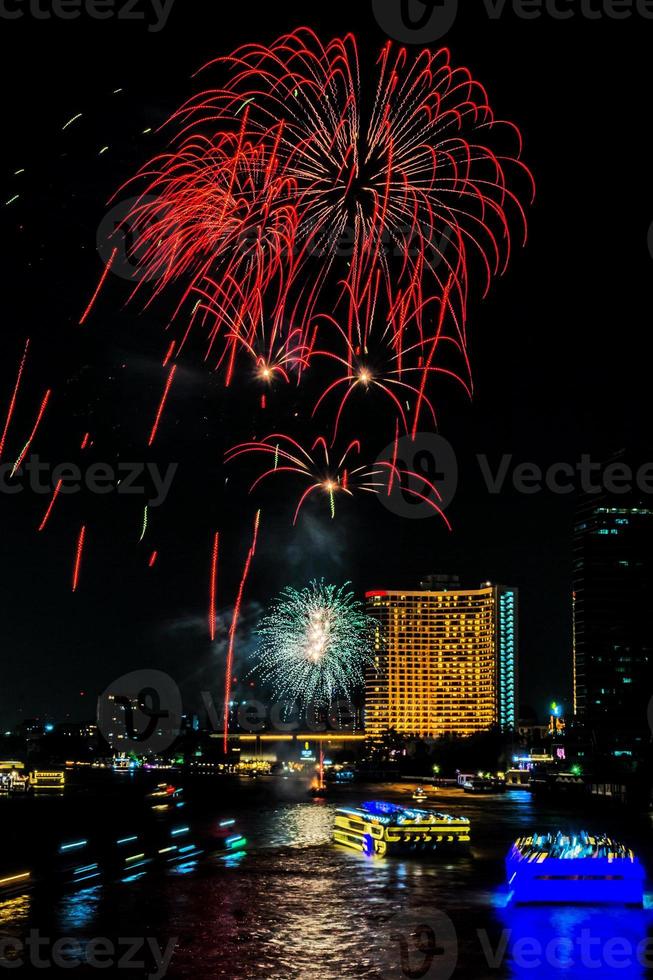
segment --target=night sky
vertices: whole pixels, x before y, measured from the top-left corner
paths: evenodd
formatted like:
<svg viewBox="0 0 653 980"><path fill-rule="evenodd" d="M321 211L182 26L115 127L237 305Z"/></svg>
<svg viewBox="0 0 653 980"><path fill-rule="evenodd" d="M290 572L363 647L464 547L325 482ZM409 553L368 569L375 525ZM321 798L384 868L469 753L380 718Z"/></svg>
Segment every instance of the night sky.
<svg viewBox="0 0 653 980"><path fill-rule="evenodd" d="M352 581L355 589L417 587L425 574L455 572L471 585L490 578L521 588L521 698L541 715L551 698L568 702L571 694L571 534L574 495L487 493L475 457L487 453L494 470L505 452L517 463L577 462L584 452L599 460L630 442L647 442L650 413L648 344L652 270L646 236L653 217L650 147L650 56L653 21L521 20L509 12L494 22L474 2L441 42L486 85L496 113L519 124L538 189L525 250L517 249L507 275L494 283L489 299L470 303L468 328L476 394L472 405L454 384L440 384L435 394L441 433L455 448L460 469L458 491L448 511L453 533L437 519L412 520L393 515L371 497L339 502L335 522L323 500L309 507L295 529L291 525L297 486L281 482L248 499L247 470L223 467L225 448L294 418L301 429L311 408L300 392L277 391L261 424L256 388L243 379L228 396L196 348L182 362L154 451L147 451L147 437L164 382L166 300L144 312L138 302L127 307L128 283L111 276L86 327L76 325L102 270L95 239L110 196L165 140L142 130L156 127L196 88L190 74L205 62L249 40L266 41L305 23L325 38L354 31L367 65L385 39L367 1L311 4L228 5L177 0L165 29L153 34L140 22L15 20L2 24L3 158L1 199L21 198L0 210L4 258L3 327L0 343L0 421L4 416L26 336L33 344L3 464L16 458L28 435L45 388L53 388L52 403L32 450L49 462L78 461L81 436L90 430L95 443L86 461L179 463L166 504L152 510L145 540L139 543L145 498L78 495L59 498L46 532L36 533L48 496L1 493L0 727L46 712L56 721L93 717L96 695L124 672L142 667L164 668L182 685L189 709L205 686L220 693L225 642L210 646L205 624L212 533L223 530L219 588L221 614L231 609L257 506L264 508L260 544L248 589L238 654L242 663L251 647L250 629L260 611L286 583L302 586L312 577ZM76 537L82 523L88 527L80 589L72 595L70 584ZM391 439L372 417L363 417L375 456ZM160 552L156 567L146 567L152 549ZM83 117L62 132L63 123L81 111Z"/></svg>

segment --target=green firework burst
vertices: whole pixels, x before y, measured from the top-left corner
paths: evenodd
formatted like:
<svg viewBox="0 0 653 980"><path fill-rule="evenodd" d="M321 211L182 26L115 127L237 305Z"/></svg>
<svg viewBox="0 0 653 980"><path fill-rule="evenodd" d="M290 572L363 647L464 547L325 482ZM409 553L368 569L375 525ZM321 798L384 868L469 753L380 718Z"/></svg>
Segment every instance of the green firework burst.
<svg viewBox="0 0 653 980"><path fill-rule="evenodd" d="M341 586L325 584L324 580L313 580L308 586L299 591L291 587L285 587L261 621L256 632L260 640L257 654L258 662L254 669L273 689L276 697L299 703L305 708L310 705L328 706L340 697L350 701L355 690L364 683L365 667L372 661L377 621L367 614L363 605L348 588L350 581Z"/></svg>

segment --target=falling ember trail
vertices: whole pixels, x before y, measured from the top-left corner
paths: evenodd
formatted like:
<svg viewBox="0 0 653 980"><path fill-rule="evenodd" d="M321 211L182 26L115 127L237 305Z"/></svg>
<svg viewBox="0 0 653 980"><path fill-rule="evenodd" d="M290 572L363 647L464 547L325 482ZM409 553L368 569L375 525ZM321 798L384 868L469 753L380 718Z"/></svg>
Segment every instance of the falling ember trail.
<svg viewBox="0 0 653 980"><path fill-rule="evenodd" d="M97 286L86 309L82 315L79 322L80 326L84 324L91 312L102 288L110 271L118 251L117 247L114 248L108 261L106 264Z"/></svg>
<svg viewBox="0 0 653 980"><path fill-rule="evenodd" d="M78 538L73 572L72 591L75 592L78 586L81 563L86 531L86 527L82 525Z"/></svg>
<svg viewBox="0 0 653 980"><path fill-rule="evenodd" d="M215 532L212 554L210 584L209 615L209 632L211 641L215 641L216 627L216 603L217 581L217 570L219 551L219 532Z"/></svg>
<svg viewBox="0 0 653 980"><path fill-rule="evenodd" d="M172 365L166 383L164 390L156 415L148 442L148 446L152 446L155 439L164 408L170 391L176 370L177 365Z"/></svg>
<svg viewBox="0 0 653 980"><path fill-rule="evenodd" d="M81 112L76 114L67 121L62 127L62 131L64 131L75 122L82 117L83 114Z"/></svg>
<svg viewBox="0 0 653 980"><path fill-rule="evenodd" d="M38 530L40 532L44 530L46 526L63 482L61 478L55 486L52 498L47 508Z"/></svg>
<svg viewBox="0 0 653 980"><path fill-rule="evenodd" d="M8 431L15 408L18 393L27 357L28 350L30 342L29 337L26 342L23 354L19 366L16 380L11 400L9 406L4 428L0 440L0 459L2 455Z"/></svg>
<svg viewBox="0 0 653 980"><path fill-rule="evenodd" d="M257 543L261 511L259 510L256 515L254 525L253 540L246 559L230 626L225 681L224 722L223 748L226 756L228 747L229 709L231 693L234 648L236 631L240 614L244 591L255 552Z"/></svg>
<svg viewBox="0 0 653 980"><path fill-rule="evenodd" d="M11 475L13 477L27 454L38 429L46 409L51 395L51 390L47 389L43 399L32 431L21 453L12 468Z"/></svg>
<svg viewBox="0 0 653 980"><path fill-rule="evenodd" d="M173 340L170 344L165 357L162 363L162 367L166 367L171 359L175 349L175 341Z"/></svg>

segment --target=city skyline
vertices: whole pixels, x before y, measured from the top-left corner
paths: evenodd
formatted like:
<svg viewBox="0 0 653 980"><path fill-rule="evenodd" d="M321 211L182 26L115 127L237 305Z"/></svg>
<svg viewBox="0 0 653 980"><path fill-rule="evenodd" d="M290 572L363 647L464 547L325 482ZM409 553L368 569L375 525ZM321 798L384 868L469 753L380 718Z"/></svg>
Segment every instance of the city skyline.
<svg viewBox="0 0 653 980"><path fill-rule="evenodd" d="M439 433L453 448L458 466L457 490L446 512L454 530L448 532L437 518L411 521L373 501L339 502L335 521L318 505L294 527L284 488L263 509L264 530L244 601L243 638L272 596L288 583L300 588L313 577L352 581L359 597L378 584L380 566L388 588L410 588L434 568L458 573L466 581L514 581L522 597L523 700L541 714L550 700L571 701L573 495L544 489L536 494L515 489L512 477L518 465L578 465L585 454L600 463L621 445L645 439L645 365L617 344L608 364L592 341L596 323L636 322L650 260L641 208L623 206L621 249L604 242L595 205L601 194L601 173L585 170L580 191L549 153L551 146L581 152L580 117L590 133L600 133L602 97L590 104L574 92L584 73L574 61L576 43L587 24L521 24L517 48L511 31L491 23L493 51L475 37L475 13L462 10L448 40L457 59L486 81L493 101L520 125L539 185L528 242L485 301L472 301L469 317L475 392L471 406L461 392L443 386L439 399ZM36 98L26 93L27 110L8 106L8 139L26 173L7 182L6 200L21 195L3 214L16 248L10 257L8 312L15 329L2 343L0 392L6 406L27 332L33 336L13 443L26 439L54 370L71 384L54 384L49 409L63 410L64 422L52 415L32 450L52 465L77 458L71 449L69 409L82 438L89 418L96 437L89 463L114 461L119 436L126 436L132 460L140 460L162 389L159 318L122 310L125 282L110 275L93 323L77 324L103 267L94 247L110 193L150 152L144 131L166 115L190 89L187 76L216 51L209 32L179 58L168 30L153 36L149 63L134 55L120 68L78 45L76 24L51 24L61 44L41 43L39 29L29 42L52 81ZM226 519L225 556L218 601L222 621L233 604L251 530L230 521L245 499L247 484L220 480L219 458L232 442L223 432L223 399L195 365L177 375L181 399L169 401L173 423L159 431L152 460L164 475L171 461L180 464L164 504L151 508L141 556L133 560L129 552L142 533L144 499L156 499L154 490L132 499L84 497L86 514L76 513L76 498L60 496L42 535L36 535L50 497L30 492L2 496L6 549L14 560L4 564L0 586L8 600L2 647L12 651L0 702L2 716L43 714L56 688L67 713L90 714L80 691L99 692L138 661L173 673L183 688L214 687L226 650L208 645L204 625L213 529ZM385 36L363 11L335 10L314 15L326 38L348 29L369 35L375 49ZM282 13L262 13L257 32L268 41L296 25L301 12L290 5ZM637 169L640 138L633 104L612 122ZM597 86L610 86L597 67L614 56L610 24L592 26ZM49 232L41 221L52 188L58 188L67 221ZM565 69L549 79L550 93L540 92L537 80L548 75L549 57L537 38L555 43ZM79 587L73 598L68 592L75 548L84 517L87 529ZM490 491L478 455L486 456L490 476L500 475L504 454L512 457L501 492ZM234 25L220 42L224 51L251 37L250 25ZM561 259L560 236L566 229L576 252L573 268ZM249 393L240 387L232 393L244 421L253 409ZM577 293L585 306L562 308L558 296ZM628 283L599 297L593 282ZM141 39L117 33L121 42L137 51ZM20 49L25 23L17 21L15 39ZM631 201L639 180L621 190ZM603 394L608 377L614 393L608 404ZM150 576L143 574L154 551L158 554ZM639 44L634 22L622 28ZM109 397L101 414L97 405L100 391ZM92 185L87 180L91 158L97 171ZM101 24L104 38L120 25ZM79 92L79 72L84 73L86 92ZM37 607L49 629L32 614ZM61 130L80 111L83 118ZM37 131L49 136L34 145Z"/></svg>

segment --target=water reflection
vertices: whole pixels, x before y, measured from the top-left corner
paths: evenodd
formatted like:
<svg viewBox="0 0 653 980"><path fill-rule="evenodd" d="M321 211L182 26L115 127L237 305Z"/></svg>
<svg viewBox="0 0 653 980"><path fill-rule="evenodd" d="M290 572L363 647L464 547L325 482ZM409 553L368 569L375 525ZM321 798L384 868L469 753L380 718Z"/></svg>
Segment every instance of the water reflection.
<svg viewBox="0 0 653 980"><path fill-rule="evenodd" d="M28 921L31 909L31 896L28 894L23 894L4 901L0 902L0 929L4 930L10 927L18 929Z"/></svg>
<svg viewBox="0 0 653 980"><path fill-rule="evenodd" d="M645 976L653 966L653 941L650 937L653 926L653 915L650 910L620 907L525 906L506 905L499 914L505 931L498 935L489 932L487 946L497 952L505 951L508 976L521 980L526 977L536 980L549 980L553 977L581 979L610 976L615 971L625 980L636 980Z"/></svg>
<svg viewBox="0 0 653 980"><path fill-rule="evenodd" d="M94 920L97 914L103 888L99 885L67 894L62 897L59 908L59 917L62 933L66 935L77 933L88 928Z"/></svg>
<svg viewBox="0 0 653 980"><path fill-rule="evenodd" d="M266 846L278 847L291 845L297 847L318 845L331 840L334 809L319 799L305 804L286 805L267 812Z"/></svg>
<svg viewBox="0 0 653 980"><path fill-rule="evenodd" d="M370 858L332 844L333 800L310 800L296 791L288 801L273 781L230 801L229 816L234 818L233 832L247 841L236 853L196 853L224 815L208 803L200 813L188 806L189 836L182 835L185 849L176 860L122 872L122 879L82 891L51 890L9 900L0 905L0 930L25 935L34 927L51 936L155 936L161 945L178 936L170 976L195 978L234 977L244 980L265 977L374 980L400 975L401 944L408 947L410 961L415 963L415 925L430 924L441 948L456 957L454 975L462 980L483 977L540 980L606 978L616 973L627 980L644 979L648 957L653 971L653 945L646 945L652 922L649 910L506 906L500 884L505 877L504 857L512 840L528 829L559 825L564 816L536 803L526 791L514 791L500 798L475 798L438 790L437 808L471 817L473 843L470 852L427 861L396 857ZM349 791L344 799L353 805L372 796L388 797L388 786ZM637 827L629 838L643 849L649 845L650 827ZM453 944L447 941L447 919L454 930ZM651 849L641 855L653 867ZM406 788L399 786L394 798L402 799ZM627 824L628 814L619 813L615 818ZM600 948L590 941L599 936Z"/></svg>

